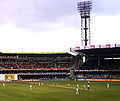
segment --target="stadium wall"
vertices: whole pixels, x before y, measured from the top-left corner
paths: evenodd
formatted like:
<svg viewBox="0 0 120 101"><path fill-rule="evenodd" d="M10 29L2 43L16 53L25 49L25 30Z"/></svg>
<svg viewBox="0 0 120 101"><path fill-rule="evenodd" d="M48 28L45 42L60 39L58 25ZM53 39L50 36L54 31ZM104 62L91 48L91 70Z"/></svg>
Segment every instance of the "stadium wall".
<svg viewBox="0 0 120 101"><path fill-rule="evenodd" d="M120 81L120 79L86 79L86 81Z"/></svg>

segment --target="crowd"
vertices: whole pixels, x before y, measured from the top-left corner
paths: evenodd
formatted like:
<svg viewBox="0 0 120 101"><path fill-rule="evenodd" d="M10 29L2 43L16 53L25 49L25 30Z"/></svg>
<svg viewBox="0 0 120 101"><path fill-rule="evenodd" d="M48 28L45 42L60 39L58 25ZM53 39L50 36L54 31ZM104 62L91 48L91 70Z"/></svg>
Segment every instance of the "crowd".
<svg viewBox="0 0 120 101"><path fill-rule="evenodd" d="M51 61L53 62L49 61L51 62L47 61L46 62L42 61L38 61L30 62L26 61L28 62L0 62L0 69L28 69L39 68L37 69L42 68L69 68L73 66L74 62L75 61L56 61L58 62Z"/></svg>
<svg viewBox="0 0 120 101"><path fill-rule="evenodd" d="M104 59L100 60L99 64L97 59L90 59L89 61L89 59L84 63L80 66L81 71L82 70L120 70L120 59L110 59L106 60Z"/></svg>

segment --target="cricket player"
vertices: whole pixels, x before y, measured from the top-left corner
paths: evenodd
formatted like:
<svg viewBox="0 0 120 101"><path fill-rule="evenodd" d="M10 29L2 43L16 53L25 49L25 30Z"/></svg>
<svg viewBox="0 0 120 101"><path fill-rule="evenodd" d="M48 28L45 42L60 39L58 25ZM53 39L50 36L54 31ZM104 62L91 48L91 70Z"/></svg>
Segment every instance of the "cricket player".
<svg viewBox="0 0 120 101"><path fill-rule="evenodd" d="M90 85L90 81L88 81L88 85Z"/></svg>
<svg viewBox="0 0 120 101"><path fill-rule="evenodd" d="M70 86L70 84L67 85Z"/></svg>
<svg viewBox="0 0 120 101"><path fill-rule="evenodd" d="M87 89L89 90L90 89L90 85L87 85Z"/></svg>
<svg viewBox="0 0 120 101"><path fill-rule="evenodd" d="M3 87L5 87L5 83L3 83Z"/></svg>
<svg viewBox="0 0 120 101"><path fill-rule="evenodd" d="M32 85L31 84L29 88L30 88L31 91L32 89Z"/></svg>
<svg viewBox="0 0 120 101"><path fill-rule="evenodd" d="M76 93L75 94L79 95L79 88L76 88Z"/></svg>
<svg viewBox="0 0 120 101"><path fill-rule="evenodd" d="M86 85L84 83L84 89L86 89Z"/></svg>
<svg viewBox="0 0 120 101"><path fill-rule="evenodd" d="M79 88L79 84L75 85Z"/></svg>
<svg viewBox="0 0 120 101"><path fill-rule="evenodd" d="M111 87L110 86L109 82L108 84L107 82L107 88Z"/></svg>

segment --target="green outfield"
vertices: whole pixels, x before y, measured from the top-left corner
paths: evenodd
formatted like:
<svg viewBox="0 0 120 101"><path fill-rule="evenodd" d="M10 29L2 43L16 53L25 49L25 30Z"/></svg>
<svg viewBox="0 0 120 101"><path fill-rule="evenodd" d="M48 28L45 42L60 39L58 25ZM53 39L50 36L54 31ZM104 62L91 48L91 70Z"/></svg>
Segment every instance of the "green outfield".
<svg viewBox="0 0 120 101"><path fill-rule="evenodd" d="M42 81L40 82L4 82L0 82L0 101L120 101L120 82L111 82L113 81L105 82L94 82L90 82L90 90L86 90L88 89L83 86L88 84L87 83L86 81L50 81ZM79 93L81 94L77 95L75 94L77 85L79 85ZM108 83L110 84L110 88L107 88L106 85ZM30 85L32 86L30 91Z"/></svg>

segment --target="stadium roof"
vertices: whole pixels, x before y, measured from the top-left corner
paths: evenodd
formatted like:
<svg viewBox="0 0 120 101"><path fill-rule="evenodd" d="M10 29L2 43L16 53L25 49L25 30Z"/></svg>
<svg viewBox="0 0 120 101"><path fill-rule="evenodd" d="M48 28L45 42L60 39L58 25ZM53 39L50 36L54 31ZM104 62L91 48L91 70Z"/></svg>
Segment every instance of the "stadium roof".
<svg viewBox="0 0 120 101"><path fill-rule="evenodd" d="M65 52L1 52L0 55L11 55L9 56L14 55L20 55L24 56L25 55L36 56L40 55L38 56L74 56L72 54Z"/></svg>
<svg viewBox="0 0 120 101"><path fill-rule="evenodd" d="M5 52L7 51L1 53L8 53L21 54L56 54L63 53L67 53L65 52Z"/></svg>
<svg viewBox="0 0 120 101"><path fill-rule="evenodd" d="M112 48L102 48L90 49L76 50L76 53L77 51L80 55L93 56L109 56L107 57L111 56L116 57L120 57L120 47L116 47Z"/></svg>

